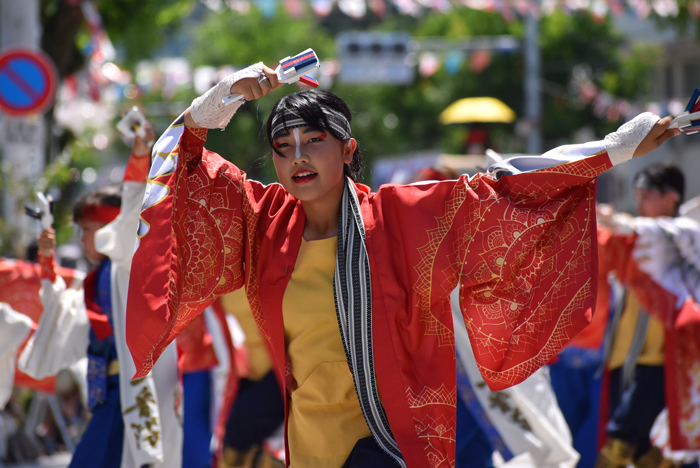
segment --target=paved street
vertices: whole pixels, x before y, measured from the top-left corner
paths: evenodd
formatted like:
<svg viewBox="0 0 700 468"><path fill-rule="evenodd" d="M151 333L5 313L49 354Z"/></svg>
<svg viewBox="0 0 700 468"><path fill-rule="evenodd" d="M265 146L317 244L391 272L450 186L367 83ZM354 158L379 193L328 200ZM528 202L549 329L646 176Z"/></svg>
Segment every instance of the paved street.
<svg viewBox="0 0 700 468"><path fill-rule="evenodd" d="M46 467L55 468L66 468L70 462L72 456L68 453L63 454L58 454L51 457L42 457L36 463L22 464L4 465L0 462L0 467L5 468L48 468Z"/></svg>

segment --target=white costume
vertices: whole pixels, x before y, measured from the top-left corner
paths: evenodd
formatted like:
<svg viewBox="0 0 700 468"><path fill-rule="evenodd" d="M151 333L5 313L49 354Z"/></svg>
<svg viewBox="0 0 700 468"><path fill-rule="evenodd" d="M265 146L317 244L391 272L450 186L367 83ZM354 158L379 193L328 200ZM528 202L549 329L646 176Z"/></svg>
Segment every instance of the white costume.
<svg viewBox="0 0 700 468"><path fill-rule="evenodd" d="M0 408L4 408L8 401L11 395L13 386L15 367L15 360L17 351L20 346L29 335L32 329L32 321L26 316L15 311L6 303L0 302Z"/></svg>

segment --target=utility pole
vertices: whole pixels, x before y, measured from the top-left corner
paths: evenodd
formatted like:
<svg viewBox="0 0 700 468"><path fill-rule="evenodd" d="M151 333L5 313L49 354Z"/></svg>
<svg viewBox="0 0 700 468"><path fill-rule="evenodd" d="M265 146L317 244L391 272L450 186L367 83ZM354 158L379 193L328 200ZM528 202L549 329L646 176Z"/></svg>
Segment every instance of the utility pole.
<svg viewBox="0 0 700 468"><path fill-rule="evenodd" d="M524 47L525 69L525 115L528 125L527 154L542 154L542 131L541 127L542 119L541 74L541 54L539 42L539 12L531 10L525 18L525 32Z"/></svg>

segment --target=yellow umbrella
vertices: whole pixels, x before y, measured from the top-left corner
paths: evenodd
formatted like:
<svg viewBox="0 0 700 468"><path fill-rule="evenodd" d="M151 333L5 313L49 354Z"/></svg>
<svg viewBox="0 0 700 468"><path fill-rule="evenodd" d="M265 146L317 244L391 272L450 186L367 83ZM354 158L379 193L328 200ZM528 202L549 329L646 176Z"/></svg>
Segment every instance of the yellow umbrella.
<svg viewBox="0 0 700 468"><path fill-rule="evenodd" d="M495 98L489 97L477 97L473 98L463 98L453 103L439 115L439 120L442 124L465 123L483 122L484 123L512 123L516 118L515 112L503 102Z"/></svg>

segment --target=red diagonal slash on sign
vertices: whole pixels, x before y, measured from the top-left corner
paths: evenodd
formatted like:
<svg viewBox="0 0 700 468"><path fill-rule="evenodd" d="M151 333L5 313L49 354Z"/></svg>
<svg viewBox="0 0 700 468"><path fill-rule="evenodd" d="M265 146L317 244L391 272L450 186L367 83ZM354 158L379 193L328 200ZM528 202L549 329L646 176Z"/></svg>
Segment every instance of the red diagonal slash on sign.
<svg viewBox="0 0 700 468"><path fill-rule="evenodd" d="M4 73L12 82L34 102L40 101L43 97L35 91L24 79L19 73L18 73L9 65L1 70L0 69L0 73Z"/></svg>

